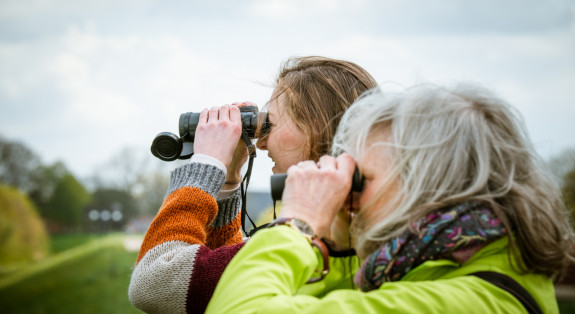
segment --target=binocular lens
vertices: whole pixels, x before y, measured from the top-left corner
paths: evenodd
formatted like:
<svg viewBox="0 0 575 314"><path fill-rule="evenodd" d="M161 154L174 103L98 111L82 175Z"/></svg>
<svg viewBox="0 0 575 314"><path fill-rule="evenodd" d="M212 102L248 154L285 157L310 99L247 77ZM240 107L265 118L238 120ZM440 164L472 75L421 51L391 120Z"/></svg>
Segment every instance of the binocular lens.
<svg viewBox="0 0 575 314"><path fill-rule="evenodd" d="M154 156L164 161L172 161L178 159L187 159L191 157L193 153L193 142L195 137L195 133L199 120L200 113L187 112L180 115L179 124L179 137L172 133L168 132L159 133L153 141L151 151ZM269 131L267 116L265 112L260 113L255 105L240 107L242 124L242 131L251 139L263 136Z"/></svg>
<svg viewBox="0 0 575 314"><path fill-rule="evenodd" d="M163 132L158 134L154 140L151 147L151 151L154 156L162 160L167 161L172 161L178 159L181 153L182 147L182 143L180 139L175 134L167 132Z"/></svg>

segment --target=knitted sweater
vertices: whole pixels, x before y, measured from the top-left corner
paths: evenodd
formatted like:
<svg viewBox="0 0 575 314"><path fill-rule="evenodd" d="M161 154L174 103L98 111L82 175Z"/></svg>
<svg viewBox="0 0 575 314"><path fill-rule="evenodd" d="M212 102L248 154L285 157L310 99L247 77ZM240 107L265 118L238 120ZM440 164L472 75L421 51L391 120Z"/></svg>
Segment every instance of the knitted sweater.
<svg viewBox="0 0 575 314"><path fill-rule="evenodd" d="M241 220L240 216L241 200L240 191L236 190L226 194L221 191L226 175L226 168L215 160L207 156L193 155L191 164L178 168L171 173L169 190L160 210L146 233L131 279L129 290L129 297L132 304L143 311L150 313L203 313L207 306L224 270L234 256L244 244L241 232ZM322 281L300 287L297 292L304 295L322 296L326 291L352 288L353 275L360 265L357 256L344 253L330 255L330 272Z"/></svg>
<svg viewBox="0 0 575 314"><path fill-rule="evenodd" d="M148 230L143 241L131 279L129 290L129 297L132 304L143 311L150 313L203 313L223 271L231 259L243 245L239 212L241 205L240 192L236 190L226 198L215 200L225 181L225 167L207 163L192 162L175 170L171 174L169 190L160 210Z"/></svg>

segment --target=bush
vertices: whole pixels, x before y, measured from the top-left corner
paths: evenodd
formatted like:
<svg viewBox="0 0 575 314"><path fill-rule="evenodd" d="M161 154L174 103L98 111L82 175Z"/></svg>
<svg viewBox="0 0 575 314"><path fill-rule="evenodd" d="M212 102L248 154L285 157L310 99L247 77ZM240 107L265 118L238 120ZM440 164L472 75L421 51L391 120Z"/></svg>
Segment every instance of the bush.
<svg viewBox="0 0 575 314"><path fill-rule="evenodd" d="M28 262L40 260L48 254L49 246L49 239L44 225L34 205L28 197L15 188L7 186L0 185L0 275L8 269L17 265Z"/></svg>

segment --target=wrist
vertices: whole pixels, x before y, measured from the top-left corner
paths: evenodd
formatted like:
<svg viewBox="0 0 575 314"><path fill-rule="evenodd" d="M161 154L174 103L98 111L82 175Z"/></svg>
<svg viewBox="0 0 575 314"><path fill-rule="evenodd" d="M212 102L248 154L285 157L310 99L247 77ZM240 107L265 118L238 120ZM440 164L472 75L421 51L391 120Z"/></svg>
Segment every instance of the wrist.
<svg viewBox="0 0 575 314"><path fill-rule="evenodd" d="M239 171L228 168L226 179L226 181L224 182L231 184L239 184L242 180L242 178L241 171Z"/></svg>
<svg viewBox="0 0 575 314"><path fill-rule="evenodd" d="M286 225L299 232L311 241L312 238L317 237L312 226L305 221L301 219L297 218L285 217L279 217L270 223L267 227L271 227L279 225Z"/></svg>
<svg viewBox="0 0 575 314"><path fill-rule="evenodd" d="M225 184L230 185L237 185L241 183L242 182L241 177L239 180L235 180L231 179L232 180L226 179Z"/></svg>
<svg viewBox="0 0 575 314"><path fill-rule="evenodd" d="M299 210L298 211L292 210L292 207L288 205L289 206L282 206L282 209L279 215L278 219L293 219L305 222L305 224L309 225L315 235L319 238L323 238L327 233L327 228L322 228L321 223L318 218L312 215L308 214L313 212L311 209Z"/></svg>
<svg viewBox="0 0 575 314"><path fill-rule="evenodd" d="M322 257L323 265L323 269L319 273L319 277L312 278L307 281L307 283L313 283L321 280L328 274L330 269L329 264L329 252L325 244L315 233L312 227L308 223L301 219L295 218L280 217L271 222L268 226L268 228L276 226L283 225L287 226L303 235L308 241L311 246L317 248L320 252Z"/></svg>
<svg viewBox="0 0 575 314"><path fill-rule="evenodd" d="M241 173L240 175L228 176L227 176L225 181L225 185L233 187L237 187L242 182L242 178Z"/></svg>

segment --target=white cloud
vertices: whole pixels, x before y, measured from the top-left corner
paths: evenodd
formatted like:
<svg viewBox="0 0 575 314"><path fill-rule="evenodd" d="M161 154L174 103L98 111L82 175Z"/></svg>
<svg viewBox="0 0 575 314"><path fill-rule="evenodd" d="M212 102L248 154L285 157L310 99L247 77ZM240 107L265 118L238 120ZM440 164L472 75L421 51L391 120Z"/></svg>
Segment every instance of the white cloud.
<svg viewBox="0 0 575 314"><path fill-rule="evenodd" d="M0 41L0 76L0 94L7 96L10 100L19 99L30 93L33 89L46 83L45 70L44 64L41 57L39 56L38 51L42 51L46 54L50 54L51 50L47 41L38 41L33 43L27 42L18 42L8 43Z"/></svg>
<svg viewBox="0 0 575 314"><path fill-rule="evenodd" d="M281 61L292 55L322 55L354 61L365 68L388 87L407 86L419 81L448 82L461 79L478 80L496 89L525 115L530 132L538 143L550 142L562 147L575 144L568 134L575 133L569 118L573 116L575 76L575 4L571 1L553 1L542 4L528 1L490 1L478 3L445 0L423 1L264 0L244 1L219 9L217 3L138 1L0 1L0 69L0 133L23 140L49 160L65 158L74 171L84 175L126 145L143 147L142 153L149 154L148 148L154 136L161 131L176 131L180 113L247 99L264 105L272 90L256 82L270 83ZM261 153L255 166L263 170L270 167L265 155ZM269 179L266 171L261 186L267 188ZM516 28L505 28L512 23ZM488 26L491 17L496 20Z"/></svg>
<svg viewBox="0 0 575 314"><path fill-rule="evenodd" d="M87 15L104 12L110 12L111 8L117 9L123 9L131 7L145 8L150 6L157 0L124 0L120 1L112 0L60 0L56 1L48 0L2 0L0 3L0 18L17 18L17 19L51 15L54 16L70 16Z"/></svg>
<svg viewBox="0 0 575 314"><path fill-rule="evenodd" d="M547 157L574 143L571 136L575 131L570 122L575 106L573 91L575 84L575 33L572 28L561 32L525 34L510 33L493 35L485 34L470 36L462 34L439 34L414 37L407 37L383 35L379 36L358 35L346 37L324 48L323 52L338 51L340 57L353 60L367 69L387 88L405 87L420 82L430 82L447 84L460 80L469 80L479 82L493 89L520 111L525 119L532 138L541 154Z"/></svg>
<svg viewBox="0 0 575 314"><path fill-rule="evenodd" d="M323 17L332 14L356 9L366 1L358 0L349 1L339 0L258 0L250 3L247 12L254 17L272 20L281 20L287 22L292 19L298 19L307 17L313 19L319 16Z"/></svg>
<svg viewBox="0 0 575 314"><path fill-rule="evenodd" d="M9 115L2 118L2 134L29 142L34 150L40 150L48 162L64 157L73 169L82 169L81 174L87 176L91 165L101 163L107 159L110 153L129 145L148 147L156 134L162 131L177 132L179 114L188 111L199 111L204 108L240 100L251 100L263 105L267 99L270 90L249 80L258 78L253 74L267 72L260 69L246 70L254 66L252 62L244 64L207 55L199 55L194 48L194 43L169 34L160 34L156 36L142 36L138 34L126 36L112 36L99 33L96 24L71 27L59 37L22 43L3 43L0 47L0 62L7 65L0 75L0 96L12 101L2 104L4 113L5 106L14 107ZM47 92L53 96L30 103L26 98L30 95L46 96ZM31 128L44 130L42 136L49 137L49 141L39 138L37 133L30 132ZM41 117L30 117L39 106L45 109ZM20 102L26 102L32 110L21 107Z"/></svg>

